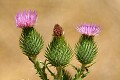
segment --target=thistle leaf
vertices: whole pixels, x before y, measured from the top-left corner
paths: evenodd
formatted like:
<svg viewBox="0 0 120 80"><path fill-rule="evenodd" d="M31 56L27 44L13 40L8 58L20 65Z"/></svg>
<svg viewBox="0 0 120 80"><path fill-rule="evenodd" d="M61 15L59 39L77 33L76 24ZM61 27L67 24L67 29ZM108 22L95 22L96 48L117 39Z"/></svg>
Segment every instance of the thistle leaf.
<svg viewBox="0 0 120 80"><path fill-rule="evenodd" d="M72 80L72 76L71 75L68 71L63 69L63 80Z"/></svg>

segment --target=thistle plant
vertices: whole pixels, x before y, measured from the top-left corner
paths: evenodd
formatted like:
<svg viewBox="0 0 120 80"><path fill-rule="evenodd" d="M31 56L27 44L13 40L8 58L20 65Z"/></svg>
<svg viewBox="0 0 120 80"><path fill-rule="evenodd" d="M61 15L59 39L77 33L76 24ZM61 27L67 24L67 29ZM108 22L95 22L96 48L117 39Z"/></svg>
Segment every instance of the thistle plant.
<svg viewBox="0 0 120 80"><path fill-rule="evenodd" d="M30 11L19 12L16 16L16 25L17 27L22 29L22 32L19 41L20 47L22 50L23 54L27 56L29 60L33 63L34 67L36 70L36 72L42 80L49 80L47 76L46 70L48 70L51 75L52 77L53 75L54 80L82 80L88 75L89 71L89 67L90 67L95 63L94 60L96 58L97 52L98 51L96 43L94 40L94 36L98 35L100 31L100 27L95 24L87 24L85 23L77 27L77 31L81 33L82 34L77 43L76 44L74 51L73 51L70 46L65 39L64 32L63 28L58 24L55 24L53 31L52 37L53 37L51 42L48 45L45 51L44 57L45 55L46 59L45 61L41 61L41 60L37 58L38 55L41 51L43 47L44 43L44 41L42 37L37 31L34 27L35 24L37 20L37 15L36 11L28 10ZM73 54L75 54L77 60L78 60L81 65L82 66L77 67L73 65L75 64L70 64L70 62L73 56ZM70 72L66 70L65 69L66 66L71 66L76 70L76 74L73 76L71 76ZM56 69L56 73L49 68L53 65ZM72 52L76 52L74 53Z"/></svg>
<svg viewBox="0 0 120 80"><path fill-rule="evenodd" d="M81 64L82 65L81 68L76 68L76 67L74 68L78 71L77 72L75 75L75 79L73 80L81 80L88 75L89 71L89 69L87 69L95 63L95 62L92 61L95 59L95 58L97 54L97 46L94 40L94 37L96 34L97 36L100 30L99 26L98 26L95 24L88 24L84 23L84 24L77 27L78 32L80 32L82 34L77 44L76 45L75 50L75 54L77 59Z"/></svg>

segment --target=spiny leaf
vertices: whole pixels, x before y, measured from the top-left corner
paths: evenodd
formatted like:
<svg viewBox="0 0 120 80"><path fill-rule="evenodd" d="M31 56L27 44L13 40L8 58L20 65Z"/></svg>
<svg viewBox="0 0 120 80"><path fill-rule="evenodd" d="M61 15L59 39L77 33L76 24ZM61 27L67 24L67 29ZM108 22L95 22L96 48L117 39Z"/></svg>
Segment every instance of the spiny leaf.
<svg viewBox="0 0 120 80"><path fill-rule="evenodd" d="M63 80L72 80L72 76L71 75L68 71L63 69Z"/></svg>

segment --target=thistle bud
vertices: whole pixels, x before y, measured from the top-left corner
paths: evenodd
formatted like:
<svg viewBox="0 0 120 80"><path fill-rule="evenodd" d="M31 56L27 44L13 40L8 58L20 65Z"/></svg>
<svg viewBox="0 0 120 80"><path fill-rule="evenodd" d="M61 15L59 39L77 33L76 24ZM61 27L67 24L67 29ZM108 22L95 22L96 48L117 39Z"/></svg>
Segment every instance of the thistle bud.
<svg viewBox="0 0 120 80"><path fill-rule="evenodd" d="M43 40L39 33L32 27L30 27L22 29L22 33L20 39L20 47L25 55L30 56L28 57L37 56L38 55L43 46Z"/></svg>
<svg viewBox="0 0 120 80"><path fill-rule="evenodd" d="M64 32L61 26L57 24L55 24L53 31L53 35L56 36L60 36L64 35Z"/></svg>
<svg viewBox="0 0 120 80"><path fill-rule="evenodd" d="M70 61L72 57L72 52L70 47L67 43L64 38L65 37L61 35L63 35L63 31L62 27L61 27L57 24L56 24L53 31L54 34L52 42L51 41L47 48L45 55L45 56L48 60L51 65L56 67L63 66L67 65Z"/></svg>

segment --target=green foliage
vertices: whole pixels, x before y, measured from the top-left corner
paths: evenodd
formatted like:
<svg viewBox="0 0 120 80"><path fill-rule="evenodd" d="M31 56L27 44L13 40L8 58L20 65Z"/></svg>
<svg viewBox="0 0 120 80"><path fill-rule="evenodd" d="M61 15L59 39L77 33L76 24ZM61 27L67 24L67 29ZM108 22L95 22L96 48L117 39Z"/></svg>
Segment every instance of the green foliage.
<svg viewBox="0 0 120 80"><path fill-rule="evenodd" d="M97 46L94 41L93 38L93 36L82 35L81 39L79 41L76 46L75 50L76 54L76 56L79 62L83 64L88 64L92 63L92 62L96 56L97 52Z"/></svg>
<svg viewBox="0 0 120 80"><path fill-rule="evenodd" d="M45 55L45 56L48 60L51 65L52 63L52 66L59 67L59 66L63 66L67 65L70 61L72 57L72 52L70 46L65 42L67 41L65 41L63 36L55 37L54 35L52 42L51 41L50 45L48 45Z"/></svg>
<svg viewBox="0 0 120 80"><path fill-rule="evenodd" d="M71 75L68 71L63 69L63 80L72 80L72 76Z"/></svg>
<svg viewBox="0 0 120 80"><path fill-rule="evenodd" d="M20 47L25 55L30 56L28 57L33 56L34 56L38 55L43 46L43 42L42 38L38 32L32 27L28 27L30 28L23 28L22 33L20 39Z"/></svg>

